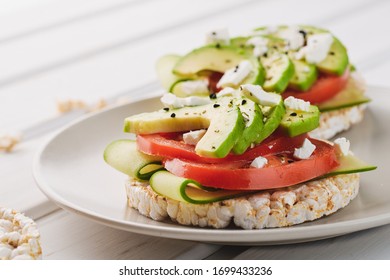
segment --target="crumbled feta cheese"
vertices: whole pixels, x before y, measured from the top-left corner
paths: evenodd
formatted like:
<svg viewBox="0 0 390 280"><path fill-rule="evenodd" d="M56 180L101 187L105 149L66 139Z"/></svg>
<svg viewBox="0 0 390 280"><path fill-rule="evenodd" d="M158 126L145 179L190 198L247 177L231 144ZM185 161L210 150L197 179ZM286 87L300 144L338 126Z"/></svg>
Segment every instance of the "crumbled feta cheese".
<svg viewBox="0 0 390 280"><path fill-rule="evenodd" d="M183 92L186 96L196 95L207 94L209 93L208 84L209 83L205 80L196 80L192 81L186 81L181 83L181 88Z"/></svg>
<svg viewBox="0 0 390 280"><path fill-rule="evenodd" d="M281 95L264 91L261 86L257 85L247 84L240 86L241 92L241 93L257 103L264 106L274 106L278 105L281 101Z"/></svg>
<svg viewBox="0 0 390 280"><path fill-rule="evenodd" d="M296 50L300 48L304 45L304 37L302 33L300 31L299 27L295 26L293 26L283 29L279 32L279 37L287 41L288 46L287 47L292 50Z"/></svg>
<svg viewBox="0 0 390 280"><path fill-rule="evenodd" d="M306 66L304 67L303 68L303 72L307 72L305 73L310 72L310 67Z"/></svg>
<svg viewBox="0 0 390 280"><path fill-rule="evenodd" d="M184 107L183 98L179 98L175 95L171 93L164 93L160 100L164 105L165 106L176 108L180 108Z"/></svg>
<svg viewBox="0 0 390 280"><path fill-rule="evenodd" d="M253 50L253 54L257 57L259 57L261 56L268 51L268 49L267 45L269 40L266 38L260 36L256 36L249 39L246 43L246 45L255 47L254 48Z"/></svg>
<svg viewBox="0 0 390 280"><path fill-rule="evenodd" d="M319 34L315 34L308 37L307 41L307 45L301 49L296 53L296 59L302 59L304 55L306 61L309 63L318 63L324 60L326 57L333 42L333 36L329 33L321 33Z"/></svg>
<svg viewBox="0 0 390 280"><path fill-rule="evenodd" d="M246 41L246 45L249 46L266 46L268 44L269 40L266 38L259 36L255 36Z"/></svg>
<svg viewBox="0 0 390 280"><path fill-rule="evenodd" d="M229 33L227 28L222 28L224 29L219 29L211 31L206 34L206 44L213 44L220 43L225 45L229 45L230 41L230 38Z"/></svg>
<svg viewBox="0 0 390 280"><path fill-rule="evenodd" d="M230 87L226 87L217 93L217 97L232 96L235 94L236 90Z"/></svg>
<svg viewBox="0 0 390 280"><path fill-rule="evenodd" d="M263 168L268 162L269 161L265 158L260 156L256 158L255 158L250 165L251 167L258 168Z"/></svg>
<svg viewBox="0 0 390 280"><path fill-rule="evenodd" d="M206 130L202 129L201 130L191 131L183 134L183 140L186 144L191 145L195 145L199 142L206 132Z"/></svg>
<svg viewBox="0 0 390 280"><path fill-rule="evenodd" d="M256 46L253 50L253 55L256 57L260 57L264 55L268 50L268 47L266 46Z"/></svg>
<svg viewBox="0 0 390 280"><path fill-rule="evenodd" d="M308 159L312 154L316 148L317 147L313 144L306 138L303 143L302 147L298 148L295 148L294 155L295 158L302 159Z"/></svg>
<svg viewBox="0 0 390 280"><path fill-rule="evenodd" d="M183 97L184 101L183 101L185 106L198 106L205 105L211 103L211 101L209 97L192 96L184 98Z"/></svg>
<svg viewBox="0 0 390 280"><path fill-rule="evenodd" d="M196 106L205 105L211 103L211 100L207 97L192 96L183 98L178 97L175 95L171 93L166 93L161 97L161 102L166 106L174 108L181 108L185 106Z"/></svg>
<svg viewBox="0 0 390 280"><path fill-rule="evenodd" d="M310 102L290 96L291 97L286 98L284 101L285 106L290 109L295 110L309 112L310 110Z"/></svg>
<svg viewBox="0 0 390 280"><path fill-rule="evenodd" d="M342 137L340 138L336 138L338 139L334 140L334 146L338 155L342 155L345 156L349 154L350 145L350 141L345 138L346 137Z"/></svg>
<svg viewBox="0 0 390 280"><path fill-rule="evenodd" d="M245 60L241 62L236 66L226 71L217 84L217 87L221 88L229 86L238 86L250 73L252 69L252 65L251 64L248 60Z"/></svg>

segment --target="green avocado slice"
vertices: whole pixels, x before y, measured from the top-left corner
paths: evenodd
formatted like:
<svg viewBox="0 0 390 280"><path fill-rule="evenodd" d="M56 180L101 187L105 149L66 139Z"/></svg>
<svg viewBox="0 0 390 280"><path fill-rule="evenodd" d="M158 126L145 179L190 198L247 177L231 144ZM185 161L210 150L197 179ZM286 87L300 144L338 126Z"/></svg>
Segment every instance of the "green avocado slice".
<svg viewBox="0 0 390 280"><path fill-rule="evenodd" d="M273 133L279 126L282 119L285 114L285 107L283 101L280 102L280 103L272 108L268 107L269 111L262 114L266 116L265 118L264 125L254 142L257 144L261 143L261 142Z"/></svg>
<svg viewBox="0 0 390 280"><path fill-rule="evenodd" d="M248 99L244 99L237 101L241 104L238 105L243 116L245 121L245 128L242 134L238 140L235 144L232 151L236 154L243 154L251 144L255 142L255 140L259 138L264 125L263 122L263 115L259 105L252 101Z"/></svg>
<svg viewBox="0 0 390 280"><path fill-rule="evenodd" d="M315 66L315 65L307 63L303 61L297 60L292 60L294 67L295 71L293 76L289 82L289 86L287 87L300 91L306 91L311 88L311 87L315 82L317 79L317 70Z"/></svg>
<svg viewBox="0 0 390 280"><path fill-rule="evenodd" d="M284 116L280 124L280 129L289 136L292 137L305 133L309 132L313 130L319 126L319 121L320 113L318 107L310 104L310 108L308 112L304 111L300 111L294 110L287 108Z"/></svg>
<svg viewBox="0 0 390 280"><path fill-rule="evenodd" d="M245 127L244 120L238 107L235 105L233 100L228 98L222 98L219 103L209 104L200 106L186 107L175 109L160 110L155 112L138 114L125 119L124 130L126 132L138 134L148 134L170 132L178 132L202 129L207 129L206 133L198 143L195 148L196 153L202 156L208 157L221 158L226 156L231 150L241 135ZM225 100L231 100L230 102Z"/></svg>
<svg viewBox="0 0 390 280"><path fill-rule="evenodd" d="M252 68L250 73L240 84L263 84L265 74L264 69L255 57L241 49L230 46L209 45L194 50L181 58L176 64L173 69L173 73L181 77L190 77L195 75L200 72L208 70L223 73L237 65L244 60L250 61Z"/></svg>
<svg viewBox="0 0 390 280"><path fill-rule="evenodd" d="M263 87L266 91L280 93L284 91L287 87L290 81L294 74L294 66L292 62L286 54L279 53L275 51L267 52L267 56L262 56L260 59L261 63L265 69L266 73L265 80Z"/></svg>

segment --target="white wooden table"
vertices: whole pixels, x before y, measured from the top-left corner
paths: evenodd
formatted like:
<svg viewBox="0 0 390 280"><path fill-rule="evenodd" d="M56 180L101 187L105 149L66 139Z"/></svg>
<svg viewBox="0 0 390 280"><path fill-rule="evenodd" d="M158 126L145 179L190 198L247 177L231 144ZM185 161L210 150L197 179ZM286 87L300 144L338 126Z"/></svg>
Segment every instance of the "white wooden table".
<svg viewBox="0 0 390 280"><path fill-rule="evenodd" d="M56 112L56 100L65 98L78 99L93 103L102 98L111 102L141 94L146 95L159 87L154 72L154 64L157 58L166 53L183 53L203 43L205 32L215 27L228 27L233 35L264 24L297 23L320 25L330 29L348 46L351 59L370 84L390 87L390 2L381 0L329 1L298 0L294 1L280 0L269 1L265 0L198 0L194 1L176 0L36 0L22 1L0 0L0 131L22 131L24 139L12 153L0 153L0 205L23 211L38 222L42 237L44 259L317 259L390 259L390 225L380 227L326 240L301 244L255 247L243 247L223 246L145 236L106 227L60 209L46 198L37 188L31 174L32 159L38 148L58 128L83 114L79 111L61 115Z"/></svg>

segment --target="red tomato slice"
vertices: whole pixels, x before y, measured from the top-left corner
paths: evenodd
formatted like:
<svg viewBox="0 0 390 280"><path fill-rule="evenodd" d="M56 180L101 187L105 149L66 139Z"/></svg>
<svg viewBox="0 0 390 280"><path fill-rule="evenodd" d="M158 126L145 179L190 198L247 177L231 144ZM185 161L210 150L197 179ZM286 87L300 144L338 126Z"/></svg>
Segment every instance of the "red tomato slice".
<svg viewBox="0 0 390 280"><path fill-rule="evenodd" d="M223 75L223 73L217 72L212 72L208 77L208 85L211 92L212 93L216 93L220 91L222 89L217 87L217 84Z"/></svg>
<svg viewBox="0 0 390 280"><path fill-rule="evenodd" d="M307 135L305 134L290 138L290 137L279 135L276 133L266 139L259 145L247 150L244 154L240 155L229 154L226 158L212 158L202 157L195 153L195 146L186 144L180 139L181 134L175 133L169 134L161 134L139 135L137 137L137 144L140 151L146 154L160 156L167 158L179 158L202 163L219 163L236 161L241 160L252 160L257 157L261 156L289 151L294 148L301 146Z"/></svg>
<svg viewBox="0 0 390 280"><path fill-rule="evenodd" d="M268 160L268 164L262 168L253 168L249 167L250 161L245 160L228 163L214 164L207 164L177 159L168 159L164 161L164 167L174 175L195 180L206 186L232 190L256 190L271 189L295 185L315 178L325 174L329 172L339 165L336 155L334 147L328 143L313 139L309 139L317 148L308 160L292 160L292 151L288 154L282 154L286 160L282 160L276 155L271 155L265 156Z"/></svg>
<svg viewBox="0 0 390 280"><path fill-rule="evenodd" d="M302 99L308 101L312 104L318 104L330 99L339 93L343 89L344 89L347 83L349 76L349 70L346 70L342 76L328 75L320 77L308 91L302 92L292 90L288 90L282 94L284 100L285 99L290 96Z"/></svg>

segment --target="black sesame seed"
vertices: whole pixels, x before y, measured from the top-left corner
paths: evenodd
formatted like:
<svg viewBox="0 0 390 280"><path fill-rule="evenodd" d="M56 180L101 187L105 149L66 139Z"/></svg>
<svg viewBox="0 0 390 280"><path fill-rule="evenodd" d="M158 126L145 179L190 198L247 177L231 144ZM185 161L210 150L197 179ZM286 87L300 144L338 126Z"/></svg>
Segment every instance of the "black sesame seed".
<svg viewBox="0 0 390 280"><path fill-rule="evenodd" d="M214 146L212 146L212 149L216 149L216 147Z"/></svg>
<svg viewBox="0 0 390 280"><path fill-rule="evenodd" d="M170 108L166 107L164 108L163 109L163 110L168 112L170 110L168 109Z"/></svg>
<svg viewBox="0 0 390 280"><path fill-rule="evenodd" d="M330 53L329 51L329 55L335 55L335 52L331 51Z"/></svg>
<svg viewBox="0 0 390 280"><path fill-rule="evenodd" d="M173 118L175 118L176 114L174 113L172 113L171 116Z"/></svg>
<svg viewBox="0 0 390 280"><path fill-rule="evenodd" d="M297 116L297 114L298 113L294 112L289 115L291 116Z"/></svg>
<svg viewBox="0 0 390 280"><path fill-rule="evenodd" d="M264 52L263 57L267 58L269 56L267 55L269 54L265 53Z"/></svg>
<svg viewBox="0 0 390 280"><path fill-rule="evenodd" d="M288 163L293 163L294 161L295 160L289 159L288 158Z"/></svg>
<svg viewBox="0 0 390 280"><path fill-rule="evenodd" d="M216 45L216 48L220 48L221 46L218 42Z"/></svg>
<svg viewBox="0 0 390 280"><path fill-rule="evenodd" d="M241 105L245 105L247 102L244 98L241 103Z"/></svg>
<svg viewBox="0 0 390 280"><path fill-rule="evenodd" d="M215 93L213 93L209 95L210 99L216 99L217 97Z"/></svg>
<svg viewBox="0 0 390 280"><path fill-rule="evenodd" d="M213 107L215 108L220 107L220 104L214 104Z"/></svg>
<svg viewBox="0 0 390 280"><path fill-rule="evenodd" d="M298 32L302 34L304 38L307 36L307 32L303 30L298 30L300 31Z"/></svg>

